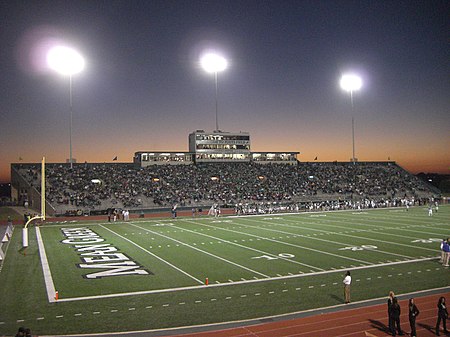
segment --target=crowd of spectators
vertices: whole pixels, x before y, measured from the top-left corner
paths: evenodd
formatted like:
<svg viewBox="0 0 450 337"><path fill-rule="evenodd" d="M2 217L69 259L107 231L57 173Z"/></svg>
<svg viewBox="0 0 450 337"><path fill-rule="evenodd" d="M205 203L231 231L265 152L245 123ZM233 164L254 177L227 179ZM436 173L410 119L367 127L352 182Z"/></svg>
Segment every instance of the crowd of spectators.
<svg viewBox="0 0 450 337"><path fill-rule="evenodd" d="M421 197L431 192L423 182L394 163L346 163L332 162L324 163L314 162L295 165L277 164L233 163L223 163L188 165L154 165L143 168L137 168L131 164L75 164L72 169L67 164L46 164L46 199L57 209L95 210L116 207L132 209L158 207L170 207L176 204L183 206L195 206L216 203L223 205L235 205L241 203L265 203L269 202L290 203L315 200L354 200L387 198L392 199L408 196ZM19 168L20 174L31 184L40 190L40 167L36 165Z"/></svg>

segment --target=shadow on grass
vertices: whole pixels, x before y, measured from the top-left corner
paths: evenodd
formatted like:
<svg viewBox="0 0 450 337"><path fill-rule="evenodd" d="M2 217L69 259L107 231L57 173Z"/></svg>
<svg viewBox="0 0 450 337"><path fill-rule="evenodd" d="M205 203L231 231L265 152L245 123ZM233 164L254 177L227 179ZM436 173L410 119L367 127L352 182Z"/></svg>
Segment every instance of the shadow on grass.
<svg viewBox="0 0 450 337"><path fill-rule="evenodd" d="M344 303L344 299L340 297L335 295L336 294L330 294L330 297L335 300L339 303Z"/></svg>

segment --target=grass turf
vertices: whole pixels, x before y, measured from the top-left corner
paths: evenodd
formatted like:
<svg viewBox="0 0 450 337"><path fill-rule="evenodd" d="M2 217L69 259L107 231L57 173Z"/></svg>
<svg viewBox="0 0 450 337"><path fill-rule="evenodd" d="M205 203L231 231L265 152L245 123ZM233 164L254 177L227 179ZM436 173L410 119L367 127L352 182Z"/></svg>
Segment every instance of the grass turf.
<svg viewBox="0 0 450 337"><path fill-rule="evenodd" d="M55 285L63 300L77 297L176 288L177 291L158 292L121 297L101 298L68 302L48 303L34 230L30 230L30 245L25 252L21 249L21 230L17 227L10 244L3 269L0 273L0 334L14 334L21 325L31 327L34 334L87 333L154 329L237 320L281 314L343 303L342 284L343 270L352 269L352 301L383 297L391 290L400 293L450 286L449 270L435 260L424 259L439 256L439 238L450 236L450 207L444 206L432 217L428 217L425 208L416 207L408 212L400 209L357 212L348 211L311 214L277 215L250 217L211 218L166 220L148 220L130 223L105 224L94 222L42 226L41 231ZM148 275L116 276L92 280L82 278L88 271L75 267L82 262L79 254L71 246L60 243L65 238L60 228L72 226L88 227L112 245L152 273ZM199 285L207 276L211 286ZM397 264L411 259L418 259L422 261ZM180 268L185 274L173 268L164 261Z"/></svg>

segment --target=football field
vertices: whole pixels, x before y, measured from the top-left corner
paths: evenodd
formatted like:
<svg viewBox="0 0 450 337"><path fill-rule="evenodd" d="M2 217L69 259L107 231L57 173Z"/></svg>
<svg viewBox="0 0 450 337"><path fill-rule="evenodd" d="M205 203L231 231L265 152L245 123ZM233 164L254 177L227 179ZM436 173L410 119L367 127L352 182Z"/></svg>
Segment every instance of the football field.
<svg viewBox="0 0 450 337"><path fill-rule="evenodd" d="M46 224L30 228L30 245L25 251L21 250L21 229L16 227L0 277L0 334L13 334L21 325L31 327L35 334L86 333L162 329L180 326L196 325L265 317L315 308L342 305L344 299L342 281L345 271L352 273L352 302L387 296L390 289L399 294L450 286L450 271L439 263L441 239L450 236L450 206L442 206L430 217L425 207L416 207L407 211L401 208L373 210L261 215L257 216L204 217L169 219L142 219L116 223L85 221Z"/></svg>

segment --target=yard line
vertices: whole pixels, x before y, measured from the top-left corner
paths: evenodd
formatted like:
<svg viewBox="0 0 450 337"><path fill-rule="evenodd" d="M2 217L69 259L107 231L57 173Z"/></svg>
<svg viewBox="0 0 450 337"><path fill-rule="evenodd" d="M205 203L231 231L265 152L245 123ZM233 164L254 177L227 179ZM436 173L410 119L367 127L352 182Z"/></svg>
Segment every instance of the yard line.
<svg viewBox="0 0 450 337"><path fill-rule="evenodd" d="M358 236L346 234L344 234L337 232L332 232L305 227L301 227L295 226L295 228L301 228L311 230L327 232L327 233L332 234L361 239L385 243L393 245L403 246L407 247L411 249L411 245L407 244L403 244L395 242L382 240L380 239L374 239L363 236ZM389 253L390 255L399 256L405 258L413 259L414 257L409 256L401 254L393 253ZM431 250L436 253L436 250L429 249L420 247L414 247L414 249L422 249ZM286 220L296 223L300 223L305 224L305 222L301 221L291 220ZM326 226L333 227L344 228L346 227L331 225L324 225ZM360 230L363 232L368 232L377 233L372 231L364 230ZM306 222L306 224L311 224L312 226L312 223L308 223Z"/></svg>
<svg viewBox="0 0 450 337"><path fill-rule="evenodd" d="M181 269L169 262L165 260L132 241L106 227L102 225L99 226L110 232L116 235L126 241L127 241L145 252L154 257L178 271L182 273L201 284L204 282L194 276Z"/></svg>
<svg viewBox="0 0 450 337"><path fill-rule="evenodd" d="M264 274L244 266L216 255L192 246L188 244L160 233L149 230L143 227L138 226L133 224L131 224L131 225L141 229L163 237L170 240L174 241L182 245L198 251L204 254L208 255L225 262L235 266L251 272L264 277L266 278L270 278L270 276Z"/></svg>
<svg viewBox="0 0 450 337"><path fill-rule="evenodd" d="M394 230L411 232L423 234L435 235L440 237L444 234L438 233L413 230L414 229L409 229L394 227L389 227L381 225L359 224L357 225L370 226L376 226L381 227L385 229L389 229ZM403 224L412 227L436 229L444 231L448 231L448 229L442 228L443 229L434 227L436 226L430 225L411 225L407 223ZM379 220L371 218L365 218L364 220L368 221L377 222L384 222L381 220ZM383 216L379 216L380 218L392 221L392 218L387 217ZM411 219L395 219L396 221L400 220L401 221L411 221ZM393 234L389 235L398 236L405 237L405 236ZM414 237L408 237L410 238L419 239L421 238ZM431 228L429 227L432 226Z"/></svg>
<svg viewBox="0 0 450 337"><path fill-rule="evenodd" d="M294 233L268 228L261 228L264 230L277 232L285 234L294 235L300 237L308 238L309 239L321 241L330 242L330 240L317 238L318 237L312 237ZM271 224L275 224L279 226L285 226L291 228L302 228L297 226L294 227L289 225L277 223L269 222ZM357 259L349 258L348 259L362 263L367 264L373 264L373 263L366 261ZM378 250L374 250L374 252L382 253L392 255L396 255L396 254L376 249ZM334 240L333 239L333 243L336 244L344 246L348 246L350 244L338 242ZM242 225L244 226L252 228L256 228L260 229L260 227L258 227L250 225ZM313 230L329 233L328 231L324 231L315 229L311 229L311 230L315 231ZM243 220L255 221L257 220L248 219L245 219ZM292 220L287 220L290 221L294 221Z"/></svg>
<svg viewBox="0 0 450 337"><path fill-rule="evenodd" d="M210 238L213 238L217 240L221 240L223 242L240 247L241 248L246 249L260 253L266 254L281 260L288 261L288 262L297 264L311 268L314 268L319 270L323 270L323 269L308 265L294 260L282 257L278 255L254 248L242 245L228 240L222 239L217 237L202 233L194 232L194 231L183 228L184 231L191 232L200 235L206 236ZM199 224L193 221L185 220L187 222L192 223L196 225L198 225ZM181 229L181 227L173 226L173 227Z"/></svg>
<svg viewBox="0 0 450 337"><path fill-rule="evenodd" d="M53 303L57 300L55 298L56 296L56 292L49 265L46 254L39 226L35 226L38 247L44 278L47 294L48 299L49 303Z"/></svg>
<svg viewBox="0 0 450 337"><path fill-rule="evenodd" d="M356 261L363 263L369 264L371 263L360 260L331 253L315 249L302 246L269 238L256 235L233 230L224 228L222 227L216 227L205 224L198 223L200 224L198 225L204 226L211 227L222 230L237 233L243 235L245 235L255 237L261 239L278 243L285 245L303 249L316 252L322 254L328 255L344 259ZM313 268L319 270L323 270L322 268L311 266L308 267ZM245 226L247 225L242 225Z"/></svg>

